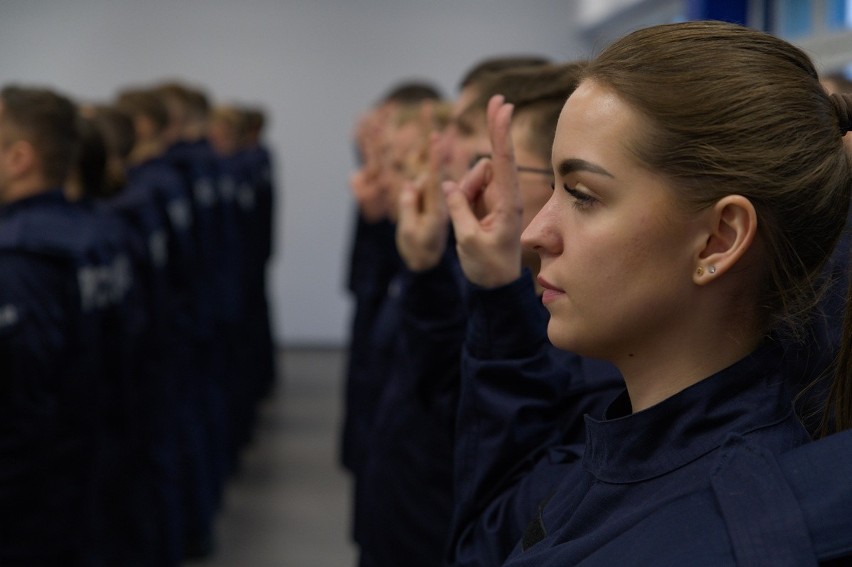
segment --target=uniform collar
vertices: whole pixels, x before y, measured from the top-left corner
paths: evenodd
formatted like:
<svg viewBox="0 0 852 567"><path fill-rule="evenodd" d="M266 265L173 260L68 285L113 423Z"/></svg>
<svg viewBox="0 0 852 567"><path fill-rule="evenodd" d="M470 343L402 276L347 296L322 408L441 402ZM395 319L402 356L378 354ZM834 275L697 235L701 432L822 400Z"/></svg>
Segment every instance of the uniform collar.
<svg viewBox="0 0 852 567"><path fill-rule="evenodd" d="M610 405L603 421L586 416L586 449L583 460L585 468L600 481L621 484L639 482L663 475L681 467L718 448L730 432L746 433L784 420L792 411L792 403L778 368L782 350L776 342L768 341L753 353L731 366L701 381L648 409L632 414L626 390Z"/></svg>
<svg viewBox="0 0 852 567"><path fill-rule="evenodd" d="M0 216L4 216L12 213L18 210L26 209L35 206L43 206L47 204L55 204L67 202L61 187L54 188L31 195L0 206Z"/></svg>

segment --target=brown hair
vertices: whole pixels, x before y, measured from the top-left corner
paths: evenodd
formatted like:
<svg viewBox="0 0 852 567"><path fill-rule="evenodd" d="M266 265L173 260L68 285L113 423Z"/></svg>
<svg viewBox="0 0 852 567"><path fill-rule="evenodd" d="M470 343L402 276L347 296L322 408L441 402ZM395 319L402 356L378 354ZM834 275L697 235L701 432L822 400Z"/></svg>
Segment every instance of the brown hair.
<svg viewBox="0 0 852 567"><path fill-rule="evenodd" d="M380 99L380 103L395 103L413 105L429 100L436 101L441 100L443 97L439 88L429 82L421 81L411 81L397 84L387 91Z"/></svg>
<svg viewBox="0 0 852 567"><path fill-rule="evenodd" d="M144 116L150 120L156 129L157 133L160 134L168 127L170 118L168 109L161 98L152 89L134 88L132 89L127 89L119 93L116 100L115 107L122 112L132 117Z"/></svg>
<svg viewBox="0 0 852 567"><path fill-rule="evenodd" d="M242 109L246 125L246 128L249 134L255 137L259 137L266 126L267 119L265 111L258 107L244 107Z"/></svg>
<svg viewBox="0 0 852 567"><path fill-rule="evenodd" d="M80 148L73 168L82 189L83 195L95 198L102 198L108 196L107 179L107 160L108 154L106 142L102 132L94 119L81 117L78 123L78 127L80 134Z"/></svg>
<svg viewBox="0 0 852 567"><path fill-rule="evenodd" d="M220 122L228 127L233 133L236 139L244 135L244 130L248 129L248 123L245 115L238 107L230 105L220 105L213 108L210 114L210 120Z"/></svg>
<svg viewBox="0 0 852 567"><path fill-rule="evenodd" d="M545 162L550 163L554 136L558 119L565 102L578 85L585 63L571 62L563 64L551 64L514 68L490 75L480 83L480 92L463 113L462 120L471 119L473 114L480 115L479 119L483 121L488 102L495 94L502 94L506 101L514 105L514 120L523 115L529 120L528 149L533 152Z"/></svg>
<svg viewBox="0 0 852 567"><path fill-rule="evenodd" d="M128 114L112 106L103 105L92 108L91 117L100 130L105 140L108 151L124 161L128 158L135 144L135 132L132 119Z"/></svg>
<svg viewBox="0 0 852 567"><path fill-rule="evenodd" d="M469 69L462 78L459 85L460 89L479 83L488 79L492 74L499 73L516 68L546 65L550 63L549 59L543 56L533 55L508 55L506 56L496 56L482 60Z"/></svg>
<svg viewBox="0 0 852 567"><path fill-rule="evenodd" d="M852 173L843 145L838 110L822 87L811 60L801 50L769 34L722 22L688 22L641 29L615 42L590 63L584 78L610 88L645 118L643 136L626 141L629 150L649 168L670 178L685 206L698 210L729 194L743 194L754 206L759 217L758 231L766 251L769 275L759 297L768 328L797 331L819 298L819 271L831 252L845 224L849 204Z"/></svg>
<svg viewBox="0 0 852 567"><path fill-rule="evenodd" d="M211 109L210 100L205 90L199 86L193 86L178 80L169 80L160 83L153 87L153 92L159 96L168 109L170 120L176 124L180 130L193 126L205 123L209 117Z"/></svg>
<svg viewBox="0 0 852 567"><path fill-rule="evenodd" d="M13 135L26 140L32 145L39 160L41 172L47 183L59 185L64 182L75 160L79 142L79 136L77 120L78 116L74 103L66 97L48 89L10 85L3 88L0 94L3 102L4 144L11 141L9 137Z"/></svg>

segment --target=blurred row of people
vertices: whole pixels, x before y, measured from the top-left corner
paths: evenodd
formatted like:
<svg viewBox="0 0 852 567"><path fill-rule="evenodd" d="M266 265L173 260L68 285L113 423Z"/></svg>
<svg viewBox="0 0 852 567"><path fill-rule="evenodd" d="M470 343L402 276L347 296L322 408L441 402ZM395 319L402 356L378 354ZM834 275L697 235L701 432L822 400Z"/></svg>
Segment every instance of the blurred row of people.
<svg viewBox="0 0 852 567"><path fill-rule="evenodd" d="M349 183L358 207L351 250L349 288L354 302L340 459L354 479L352 531L361 567L530 564L777 564L779 557L834 559L852 553L838 526L852 527L851 494L842 481L850 468L849 436L830 436L831 443L808 441L849 426L848 354L830 385L835 359L843 349L842 321L849 278L848 196L852 179L848 154L849 100L842 75L819 77L799 50L768 35L713 21L650 28L626 37L592 61L553 62L541 57L509 56L484 60L466 72L451 103L429 82L407 82L390 89L355 125L358 166ZM743 493L788 507L763 516ZM812 130L811 142L778 144L778 136ZM753 479L764 467L778 474L756 490ZM801 154L808 144L819 146L819 154ZM744 85L766 87L753 97ZM717 61L737 61L722 70ZM746 454L767 459L757 465Z"/></svg>
<svg viewBox="0 0 852 567"><path fill-rule="evenodd" d="M274 388L275 364L267 302L266 267L272 253L274 192L272 155L262 142L265 117L261 109L236 105L213 107L204 89L175 80L124 88L110 101L95 104L73 100L54 89L9 84L0 93L0 314L0 403L3 407L0 430L0 565L177 565L187 558L207 556L213 551L213 525L228 479L238 470L241 451L251 438L257 404Z"/></svg>

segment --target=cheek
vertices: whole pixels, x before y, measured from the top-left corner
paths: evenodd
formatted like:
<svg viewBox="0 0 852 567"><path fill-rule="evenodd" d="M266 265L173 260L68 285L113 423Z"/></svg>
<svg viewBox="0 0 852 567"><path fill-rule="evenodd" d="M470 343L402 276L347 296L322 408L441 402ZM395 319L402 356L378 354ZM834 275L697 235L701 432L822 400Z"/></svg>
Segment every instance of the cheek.
<svg viewBox="0 0 852 567"><path fill-rule="evenodd" d="M648 266L652 248L645 222L622 218L612 217L608 219L585 217L586 213L576 212L567 219L565 230L565 246L564 257L576 285L582 288L602 290L606 288L611 293L619 294L619 288L628 288Z"/></svg>
<svg viewBox="0 0 852 567"><path fill-rule="evenodd" d="M678 246L683 237L669 225L650 215L622 219L622 223L610 225L610 230L589 232L584 235L585 248L574 253L582 254L582 266L586 273L596 274L591 283L590 294L608 296L607 304L599 306L608 313L610 308L625 309L623 315L629 318L629 313L651 311L647 316L651 319L664 303L675 302L681 290L679 274L683 273L682 260Z"/></svg>

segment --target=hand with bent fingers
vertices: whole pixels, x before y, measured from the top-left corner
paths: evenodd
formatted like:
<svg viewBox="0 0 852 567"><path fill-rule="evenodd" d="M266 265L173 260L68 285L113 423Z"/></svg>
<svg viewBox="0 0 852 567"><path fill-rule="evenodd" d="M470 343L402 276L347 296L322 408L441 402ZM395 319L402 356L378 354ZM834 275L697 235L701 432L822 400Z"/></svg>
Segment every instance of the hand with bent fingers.
<svg viewBox="0 0 852 567"><path fill-rule="evenodd" d="M469 281L482 287L493 288L508 284L521 276L521 263L522 202L517 179L510 129L513 105L505 103L503 96L495 95L488 103L487 122L492 151L491 159L481 159L459 183L449 182L443 183L449 214L454 228L458 254L463 272Z"/></svg>
<svg viewBox="0 0 852 567"><path fill-rule="evenodd" d="M362 214L368 222L377 222L387 216L387 193L381 185L382 160L385 149L385 135L384 128L387 114L377 110L359 121L356 133L359 146L364 162L360 169L350 174L349 179L350 188Z"/></svg>
<svg viewBox="0 0 852 567"><path fill-rule="evenodd" d="M399 200L399 212L396 236L397 247L401 257L410 271L419 272L430 269L438 265L446 249L449 225L447 209L440 183L442 155L438 134L434 133L430 136L427 152L427 166L418 179L404 184Z"/></svg>

